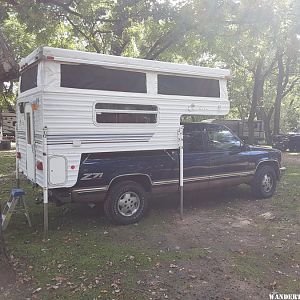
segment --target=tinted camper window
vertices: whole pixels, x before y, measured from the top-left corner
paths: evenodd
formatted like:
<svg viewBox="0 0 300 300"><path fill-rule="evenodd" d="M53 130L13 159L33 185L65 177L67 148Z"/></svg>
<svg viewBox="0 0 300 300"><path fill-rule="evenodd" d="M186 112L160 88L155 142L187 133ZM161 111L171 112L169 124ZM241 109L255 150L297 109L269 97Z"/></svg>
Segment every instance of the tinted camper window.
<svg viewBox="0 0 300 300"><path fill-rule="evenodd" d="M143 93L147 93L146 84L146 73L121 70L114 69L110 69L105 67L92 65L75 65L61 64L61 87L82 89L103 90L124 92Z"/></svg>
<svg viewBox="0 0 300 300"><path fill-rule="evenodd" d="M23 72L21 74L21 78L20 91L21 93L33 88L37 87L37 81L38 65L36 64L27 69Z"/></svg>
<svg viewBox="0 0 300 300"><path fill-rule="evenodd" d="M104 123L109 123L113 124L117 123L136 124L152 124L157 123L157 118L158 110L157 106L151 105L127 104L102 103L97 103L95 106L96 116L96 122L101 124Z"/></svg>
<svg viewBox="0 0 300 300"><path fill-rule="evenodd" d="M213 97L220 98L220 91L219 80L211 79L200 78L188 77L177 76L165 75L158 75L158 94L169 95L191 96L202 97Z"/></svg>

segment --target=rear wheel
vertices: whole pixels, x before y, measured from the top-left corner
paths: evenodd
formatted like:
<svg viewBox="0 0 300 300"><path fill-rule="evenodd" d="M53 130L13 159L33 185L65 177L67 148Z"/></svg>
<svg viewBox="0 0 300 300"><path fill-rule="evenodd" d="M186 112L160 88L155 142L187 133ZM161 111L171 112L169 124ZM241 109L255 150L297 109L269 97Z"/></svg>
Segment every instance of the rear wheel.
<svg viewBox="0 0 300 300"><path fill-rule="evenodd" d="M275 170L272 166L261 166L256 172L252 185L252 191L254 195L255 196L259 198L268 198L273 196L275 192L277 183L277 178Z"/></svg>
<svg viewBox="0 0 300 300"><path fill-rule="evenodd" d="M116 184L112 186L108 196L104 204L104 210L107 217L115 223L125 225L135 223L139 221L145 214L147 210L148 206L148 196L146 192L143 187L139 184L133 181L125 181Z"/></svg>

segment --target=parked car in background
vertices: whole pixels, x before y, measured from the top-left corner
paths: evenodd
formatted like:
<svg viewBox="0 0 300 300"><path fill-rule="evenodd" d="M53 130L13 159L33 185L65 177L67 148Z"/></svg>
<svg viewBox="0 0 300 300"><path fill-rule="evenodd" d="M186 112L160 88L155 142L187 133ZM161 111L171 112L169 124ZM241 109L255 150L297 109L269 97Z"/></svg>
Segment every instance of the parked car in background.
<svg viewBox="0 0 300 300"><path fill-rule="evenodd" d="M288 135L284 134L281 134L277 135L273 135L272 140L272 147L281 151L287 151L289 148L289 140Z"/></svg>
<svg viewBox="0 0 300 300"><path fill-rule="evenodd" d="M300 133L291 133L287 134L273 135L273 142L272 144L273 148L278 149L282 151L288 151L288 150L292 152L300 152Z"/></svg>
<svg viewBox="0 0 300 300"><path fill-rule="evenodd" d="M300 133L290 133L288 134L289 142L289 150L292 152L300 152Z"/></svg>

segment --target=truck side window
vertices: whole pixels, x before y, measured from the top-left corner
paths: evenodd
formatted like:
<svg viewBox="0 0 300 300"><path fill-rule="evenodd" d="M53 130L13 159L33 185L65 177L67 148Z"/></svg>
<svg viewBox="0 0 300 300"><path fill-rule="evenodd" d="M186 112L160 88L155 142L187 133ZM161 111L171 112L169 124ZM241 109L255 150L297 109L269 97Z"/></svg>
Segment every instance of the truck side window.
<svg viewBox="0 0 300 300"><path fill-rule="evenodd" d="M211 130L208 130L209 148L209 150L232 150L237 149L241 147L241 141L227 129L225 128L222 127Z"/></svg>
<svg viewBox="0 0 300 300"><path fill-rule="evenodd" d="M189 153L198 152L203 152L205 149L204 143L204 139L203 132L197 131L195 132L191 132L184 135L184 148L186 152L191 152Z"/></svg>

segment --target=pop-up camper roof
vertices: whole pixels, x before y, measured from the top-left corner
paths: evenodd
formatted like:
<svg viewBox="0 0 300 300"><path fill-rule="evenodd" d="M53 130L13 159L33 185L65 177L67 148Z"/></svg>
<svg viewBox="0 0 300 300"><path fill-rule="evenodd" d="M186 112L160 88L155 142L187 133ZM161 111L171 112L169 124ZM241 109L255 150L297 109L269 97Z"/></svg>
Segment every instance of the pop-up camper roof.
<svg viewBox="0 0 300 300"><path fill-rule="evenodd" d="M185 75L197 76L213 78L228 79L230 75L229 70L225 69L203 67L184 64L173 63L150 60L118 56L100 54L66 49L47 47L40 47L34 51L29 55L21 60L20 65L21 70L27 66L39 60L44 59L70 63L83 64L88 64L105 66L138 70L145 72L170 73L170 74Z"/></svg>

